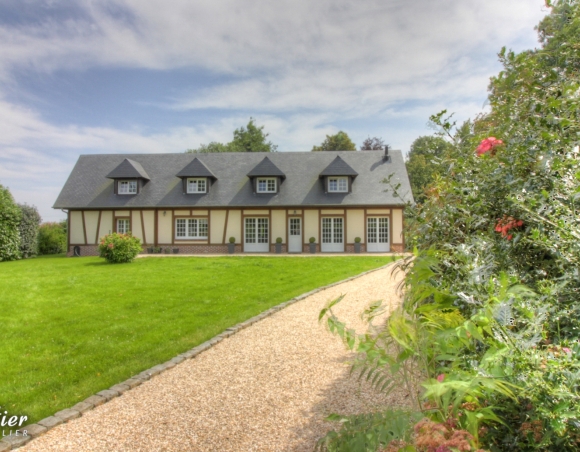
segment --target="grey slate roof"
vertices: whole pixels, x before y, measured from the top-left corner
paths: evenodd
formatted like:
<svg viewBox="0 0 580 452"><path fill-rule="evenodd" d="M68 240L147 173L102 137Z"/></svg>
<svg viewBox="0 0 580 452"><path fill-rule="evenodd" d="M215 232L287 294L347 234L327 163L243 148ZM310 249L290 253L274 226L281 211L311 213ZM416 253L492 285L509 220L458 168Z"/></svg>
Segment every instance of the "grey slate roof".
<svg viewBox="0 0 580 452"><path fill-rule="evenodd" d="M401 205L414 201L401 151L390 151L390 159L383 160L383 151L326 151L320 152L239 153L175 154L115 154L81 155L55 203L54 208L65 209L205 207L301 206L370 206ZM114 181L106 177L128 157L140 164L150 180L137 195L115 195L113 188ZM338 156L360 175L353 181L351 193L325 193L320 174ZM251 182L247 176L266 157L286 175L286 180L277 194L254 194ZM184 194L182 181L176 175L196 158L210 169L217 178L207 194ZM392 174L391 185L381 182ZM392 188L398 184L399 197L395 195Z"/></svg>
<svg viewBox="0 0 580 452"><path fill-rule="evenodd" d="M285 180L286 176L267 156L246 175L249 177L258 177L262 176L267 177L280 177Z"/></svg>
<svg viewBox="0 0 580 452"><path fill-rule="evenodd" d="M213 173L196 157L180 171L176 175L176 177L210 177L214 179L217 179Z"/></svg>
<svg viewBox="0 0 580 452"><path fill-rule="evenodd" d="M336 158L320 173L320 177L329 176L350 176L355 177L359 174L355 170L344 161L340 156L336 156Z"/></svg>
<svg viewBox="0 0 580 452"><path fill-rule="evenodd" d="M118 178L142 178L147 180L151 180L143 168L141 164L133 160L126 158L114 169L105 177L113 179Z"/></svg>

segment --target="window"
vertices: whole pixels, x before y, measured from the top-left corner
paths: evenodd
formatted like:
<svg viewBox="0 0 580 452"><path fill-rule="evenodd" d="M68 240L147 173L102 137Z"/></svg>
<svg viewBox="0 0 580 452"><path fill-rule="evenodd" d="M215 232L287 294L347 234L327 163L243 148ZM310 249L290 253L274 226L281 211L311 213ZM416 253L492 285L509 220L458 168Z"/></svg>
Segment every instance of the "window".
<svg viewBox="0 0 580 452"><path fill-rule="evenodd" d="M348 192L348 182L347 177L329 177L328 182L328 191L331 192Z"/></svg>
<svg viewBox="0 0 580 452"><path fill-rule="evenodd" d="M260 193L276 193L277 182L276 184L276 178L258 178L257 181L257 192Z"/></svg>
<svg viewBox="0 0 580 452"><path fill-rule="evenodd" d="M207 191L207 182L206 178L188 178L187 181L187 193L206 193Z"/></svg>
<svg viewBox="0 0 580 452"><path fill-rule="evenodd" d="M135 180L129 180L127 181L118 181L118 194L136 194L137 192L137 181Z"/></svg>
<svg viewBox="0 0 580 452"><path fill-rule="evenodd" d="M130 220L128 219L117 219L117 225L116 232L120 234L125 234L129 232L130 232Z"/></svg>
<svg viewBox="0 0 580 452"><path fill-rule="evenodd" d="M208 239L208 218L177 218L176 221L176 239Z"/></svg>

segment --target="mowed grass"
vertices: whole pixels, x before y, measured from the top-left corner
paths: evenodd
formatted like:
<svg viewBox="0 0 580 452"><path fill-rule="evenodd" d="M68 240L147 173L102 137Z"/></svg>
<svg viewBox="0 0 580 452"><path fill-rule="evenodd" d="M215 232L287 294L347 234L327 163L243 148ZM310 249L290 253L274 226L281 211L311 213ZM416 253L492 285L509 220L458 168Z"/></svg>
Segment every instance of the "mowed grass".
<svg viewBox="0 0 580 452"><path fill-rule="evenodd" d="M0 407L13 415L27 415L31 423L73 405L91 395L190 349L228 328L278 304L310 290L389 263L393 258L382 256L344 257L280 258L273 257L159 258L138 259L132 264L111 265L98 258L68 258L59 256L0 263Z"/></svg>

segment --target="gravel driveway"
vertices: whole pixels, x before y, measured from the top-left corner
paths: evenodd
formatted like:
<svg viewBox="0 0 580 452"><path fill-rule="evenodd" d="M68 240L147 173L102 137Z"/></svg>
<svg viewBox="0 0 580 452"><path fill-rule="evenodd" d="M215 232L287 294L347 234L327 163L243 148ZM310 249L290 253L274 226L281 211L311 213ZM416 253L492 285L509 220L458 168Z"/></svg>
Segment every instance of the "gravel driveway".
<svg viewBox="0 0 580 452"><path fill-rule="evenodd" d="M317 321L319 312L328 301L346 293L345 299L334 309L340 318L361 330L359 314L372 301L381 299L393 306L400 302L394 290L402 275L391 276L391 268L387 267L315 294L298 302L226 339L193 359L187 360L105 404L66 424L57 427L18 450L23 452L72 451L221 451L311 451L317 440L334 426L323 419L330 413L352 414L387 405L406 405L409 399L405 393L395 392L386 397L360 385L356 379L348 376L348 361L352 356L337 338L333 336Z"/></svg>

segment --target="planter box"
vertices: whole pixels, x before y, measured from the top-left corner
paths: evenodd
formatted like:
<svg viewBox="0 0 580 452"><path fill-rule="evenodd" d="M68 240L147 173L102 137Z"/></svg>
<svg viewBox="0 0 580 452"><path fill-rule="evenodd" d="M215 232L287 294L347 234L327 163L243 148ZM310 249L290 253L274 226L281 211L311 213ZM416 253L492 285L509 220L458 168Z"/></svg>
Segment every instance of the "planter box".
<svg viewBox="0 0 580 452"><path fill-rule="evenodd" d="M173 254L178 254L179 252L179 248L174 248L173 250Z"/></svg>
<svg viewBox="0 0 580 452"><path fill-rule="evenodd" d="M276 243L275 246L275 250L276 254L281 254L282 246L282 244L280 243Z"/></svg>
<svg viewBox="0 0 580 452"><path fill-rule="evenodd" d="M361 243L356 243L355 241L354 245L354 249L355 253L360 253L361 251Z"/></svg>
<svg viewBox="0 0 580 452"><path fill-rule="evenodd" d="M234 254L235 252L235 243L228 243L228 253L230 254Z"/></svg>
<svg viewBox="0 0 580 452"><path fill-rule="evenodd" d="M316 244L314 243L309 243L309 247L310 251L311 254L315 254L316 252Z"/></svg>
<svg viewBox="0 0 580 452"><path fill-rule="evenodd" d="M153 254L155 250L154 249L153 247L148 247L147 249L147 253L149 254Z"/></svg>

